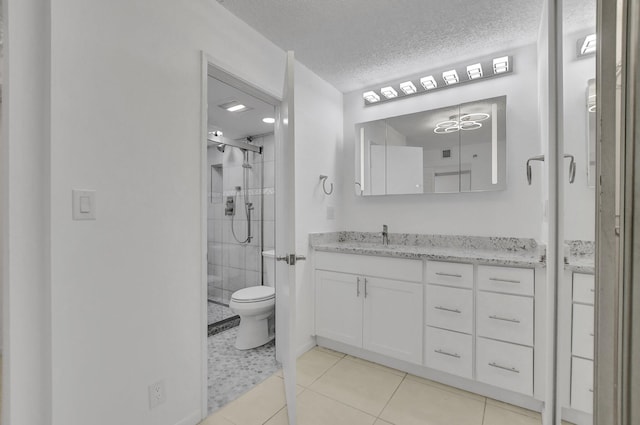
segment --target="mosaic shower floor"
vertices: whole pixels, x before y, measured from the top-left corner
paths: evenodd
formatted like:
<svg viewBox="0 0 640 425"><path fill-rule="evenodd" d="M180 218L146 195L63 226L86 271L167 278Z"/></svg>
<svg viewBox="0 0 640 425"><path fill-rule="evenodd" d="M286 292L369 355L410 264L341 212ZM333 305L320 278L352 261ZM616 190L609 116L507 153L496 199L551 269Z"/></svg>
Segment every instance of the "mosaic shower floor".
<svg viewBox="0 0 640 425"><path fill-rule="evenodd" d="M237 398L276 372L281 366L275 361L275 340L260 347L249 350L238 350L234 346L238 328L236 327L208 337L208 410L210 414Z"/></svg>

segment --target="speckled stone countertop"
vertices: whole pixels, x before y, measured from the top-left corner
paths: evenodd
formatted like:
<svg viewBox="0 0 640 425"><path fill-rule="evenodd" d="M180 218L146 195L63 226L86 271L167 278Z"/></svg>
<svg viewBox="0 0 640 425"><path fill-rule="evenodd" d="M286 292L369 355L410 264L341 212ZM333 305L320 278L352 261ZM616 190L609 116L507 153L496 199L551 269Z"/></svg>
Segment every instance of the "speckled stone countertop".
<svg viewBox="0 0 640 425"><path fill-rule="evenodd" d="M568 247L569 251L568 255L565 259L565 269L569 270L573 272L593 274L595 271L595 244L593 241L573 240L568 240L564 242Z"/></svg>
<svg viewBox="0 0 640 425"><path fill-rule="evenodd" d="M537 244L535 240L529 239L498 237L480 237L447 235L389 234L389 245L381 245L381 233L355 232L335 232L310 234L310 243L313 248L318 251L347 253L365 255L373 255L417 259L497 265L502 265L528 267L544 267L546 250L544 246Z"/></svg>

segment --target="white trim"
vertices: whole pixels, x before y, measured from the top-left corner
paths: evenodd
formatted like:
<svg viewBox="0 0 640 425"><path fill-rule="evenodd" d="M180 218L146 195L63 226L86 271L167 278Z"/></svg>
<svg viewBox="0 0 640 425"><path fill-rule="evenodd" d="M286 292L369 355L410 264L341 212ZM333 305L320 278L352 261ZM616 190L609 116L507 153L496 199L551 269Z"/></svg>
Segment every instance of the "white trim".
<svg viewBox="0 0 640 425"><path fill-rule="evenodd" d="M205 418L201 418L201 414L199 410L196 410L183 419L175 423L175 425L196 425L200 423L201 419Z"/></svg>
<svg viewBox="0 0 640 425"><path fill-rule="evenodd" d="M201 50L201 152L200 157L201 179L200 183L201 201L201 217L200 221L201 249L201 345L201 408L198 421L207 417L208 411L208 316L207 295L208 291L207 266L207 212L208 204L207 181L208 174L207 155L208 119L208 105L207 88L209 76L216 78L232 86L266 102L274 106L276 114L278 117L281 98L265 89L242 78L230 67L221 65L220 61ZM188 425L192 422L185 422L184 425ZM183 425L181 421L179 425Z"/></svg>

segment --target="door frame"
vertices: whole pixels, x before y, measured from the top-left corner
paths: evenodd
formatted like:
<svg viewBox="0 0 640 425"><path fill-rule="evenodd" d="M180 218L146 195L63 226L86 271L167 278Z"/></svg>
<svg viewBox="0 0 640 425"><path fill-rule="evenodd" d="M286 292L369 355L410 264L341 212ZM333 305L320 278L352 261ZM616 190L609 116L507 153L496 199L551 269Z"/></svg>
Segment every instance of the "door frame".
<svg viewBox="0 0 640 425"><path fill-rule="evenodd" d="M282 97L270 92L266 89L246 80L239 76L235 72L220 65L218 60L205 52L201 50L201 144L200 161L201 177L200 181L201 207L200 233L201 237L201 313L200 317L201 331L201 408L202 420L208 416L208 326L207 319L208 315L207 248L208 250L207 231L208 204L207 189L209 168L207 162L208 110L208 76L213 77L235 88L274 106L275 116L279 116ZM281 130L278 126L274 126L274 132L276 139Z"/></svg>

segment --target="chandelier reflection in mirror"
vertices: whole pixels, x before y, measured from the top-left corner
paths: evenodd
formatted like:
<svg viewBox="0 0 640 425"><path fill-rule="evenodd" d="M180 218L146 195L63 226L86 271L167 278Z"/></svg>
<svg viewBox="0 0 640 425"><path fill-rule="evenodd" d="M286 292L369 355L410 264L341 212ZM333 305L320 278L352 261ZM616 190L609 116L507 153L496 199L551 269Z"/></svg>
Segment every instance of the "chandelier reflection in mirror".
<svg viewBox="0 0 640 425"><path fill-rule="evenodd" d="M449 120L442 121L437 123L434 129L434 133L439 134L444 134L451 133L462 130L466 131L478 129L482 127L481 121L484 121L491 117L486 113L472 113L462 115L458 118L457 114L449 117Z"/></svg>

